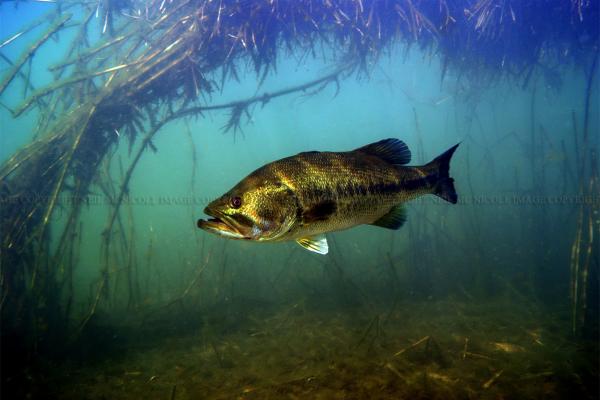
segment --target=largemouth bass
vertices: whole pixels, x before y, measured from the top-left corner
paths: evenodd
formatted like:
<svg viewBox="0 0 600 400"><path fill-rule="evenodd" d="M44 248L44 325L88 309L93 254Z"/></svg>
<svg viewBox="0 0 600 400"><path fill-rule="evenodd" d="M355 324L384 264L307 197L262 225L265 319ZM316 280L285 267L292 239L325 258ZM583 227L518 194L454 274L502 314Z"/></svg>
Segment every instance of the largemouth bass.
<svg viewBox="0 0 600 400"><path fill-rule="evenodd" d="M363 224L368 224L390 229L399 229L407 219L403 203L425 194L434 194L453 204L457 202L457 196L452 179L449 175L449 163L458 143L424 166L407 166L411 158L410 151L405 143L392 137L348 152L305 152L269 163L256 170L242 180L230 190L207 206L204 212L213 218L198 220L198 227L212 233L228 238L269 242L295 240L306 249L322 254L328 254L328 245L324 233L346 229Z"/></svg>

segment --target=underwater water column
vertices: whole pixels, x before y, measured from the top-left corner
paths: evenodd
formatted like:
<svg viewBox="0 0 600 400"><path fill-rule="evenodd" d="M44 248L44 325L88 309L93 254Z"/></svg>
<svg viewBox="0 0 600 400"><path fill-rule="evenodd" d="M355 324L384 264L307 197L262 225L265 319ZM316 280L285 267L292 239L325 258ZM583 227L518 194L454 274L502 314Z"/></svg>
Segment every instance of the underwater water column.
<svg viewBox="0 0 600 400"><path fill-rule="evenodd" d="M33 4L2 3L2 23L0 91L2 104L1 229L1 298L3 369L24 370L42 355L61 357L128 316L152 321L169 332L169 326L184 327L152 315L181 315L214 336L210 323L232 330L241 311L199 315L189 310L214 306L215 312L234 309L232 299L261 294L275 302L312 293L311 299L327 298L329 292L345 306L392 301L391 316L402 299L428 300L454 294L472 301L509 292L515 298L568 307L571 330L581 337L594 336L597 286L597 201L559 207L532 204L554 194L550 182L560 181L565 194L593 198L597 190L598 117L597 112L598 5L594 2L568 1L550 7L534 2L455 2L376 1L308 2L112 1ZM216 196L221 187L268 161L303 151L352 149L385 136L399 136L410 144L415 159L424 164L453 139L463 139L456 165L460 198L473 206L453 210L437 205L415 205L404 231L394 235L361 230L333 234L331 258L316 261L287 246L258 248L208 239L191 229L203 206L182 212L152 210L146 186L171 188L190 184L175 171L176 164L201 176L191 195ZM483 195L514 193L518 203L509 213L494 204L485 209ZM357 102L376 78L391 95ZM307 114L290 113L287 98L309 101ZM383 335L385 317L370 317L366 331ZM337 120L342 127L318 130L328 120ZM220 364L227 365L217 343L214 352ZM295 133L282 141L277 127ZM429 63L436 65L434 73L419 75ZM205 177L218 170L220 182ZM178 221L178 230L163 221ZM189 128L189 138L176 133ZM355 86L356 76L368 84ZM18 23L23 14L32 22ZM189 156L194 162L178 164ZM261 134L253 124L266 128ZM274 123L279 118L293 123Z"/></svg>

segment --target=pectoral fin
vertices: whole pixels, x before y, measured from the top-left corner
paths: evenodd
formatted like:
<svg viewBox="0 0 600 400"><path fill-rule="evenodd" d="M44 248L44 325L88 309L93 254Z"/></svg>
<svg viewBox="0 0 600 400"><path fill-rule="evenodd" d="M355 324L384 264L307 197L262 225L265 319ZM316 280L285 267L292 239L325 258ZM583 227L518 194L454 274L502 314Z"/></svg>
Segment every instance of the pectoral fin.
<svg viewBox="0 0 600 400"><path fill-rule="evenodd" d="M301 238L296 240L299 245L310 251L325 255L328 253L328 244L325 235L320 235L316 236Z"/></svg>
<svg viewBox="0 0 600 400"><path fill-rule="evenodd" d="M400 228L406 221L406 212L405 208L401 205L397 205L392 207L389 212L371 224L373 225L389 229L396 230Z"/></svg>

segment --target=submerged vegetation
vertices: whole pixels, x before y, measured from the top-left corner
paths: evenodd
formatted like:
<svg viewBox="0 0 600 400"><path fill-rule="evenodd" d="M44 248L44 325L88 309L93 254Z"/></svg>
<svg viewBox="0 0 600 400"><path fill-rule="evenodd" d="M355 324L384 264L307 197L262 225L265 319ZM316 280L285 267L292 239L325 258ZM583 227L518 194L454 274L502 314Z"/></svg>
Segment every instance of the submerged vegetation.
<svg viewBox="0 0 600 400"><path fill-rule="evenodd" d="M38 39L23 45L23 52L14 60L0 53L6 69L0 77L1 104L17 119L29 115L36 119L34 139L0 165L0 263L3 390L20 385L25 378L21 371L33 365L38 355L55 356L77 344L96 327L99 315L140 308L146 295L139 279L144 262L149 265L154 251L150 243L145 260L138 259L132 211L125 204L134 170L146 151L157 151L154 138L168 123L224 109L230 114L223 131L238 132L253 111L276 97L294 94L314 95L330 85L340 87L349 76L368 76L378 59L396 44L419 49L441 59L441 82L452 78L477 88L505 79L532 90L532 129L521 141L530 143L533 188L542 189L545 173L533 150L547 140L535 121L536 81L560 91L564 71L571 67L585 75L584 114L573 114L572 125L577 156L574 164L564 164L580 196L598 194L598 134L591 132L591 97L597 84L599 41L597 22L600 18L598 1L545 1L476 0L463 2L406 0L388 1L356 1L115 0L59 1L50 12L9 37L0 39L0 50L37 28ZM571 241L571 330L577 337L597 334L597 298L598 260L598 202L582 203L570 217L576 230L564 232ZM101 192L111 205L101 237L94 238L101 247L100 271L88 299L76 298L74 277L84 229L81 214L91 192ZM293 52L301 61L308 57L324 60L331 71L306 82L264 93L259 88L269 74L277 74L278 60ZM406 375L412 364L382 355L377 366L387 373L421 383L419 396L428 397L426 390L454 391L460 375L427 369L420 375ZM246 68L254 69L259 90L255 96L224 102L216 101L229 82L241 79ZM426 363L449 351L459 363L461 339L451 343L437 343L433 332L423 332L427 345L413 356ZM62 61L48 66L34 54L56 37L70 40ZM165 307L190 301L191 293L211 260L209 251L181 293ZM427 260L426 249L416 249L424 240L425 227L411 228L412 261ZM33 63L51 71L52 81L36 88L30 78ZM490 387L508 366L501 363L488 373L475 373L477 382L488 378ZM348 282L340 266L328 266L328 271L346 291ZM310 393L309 371L301 382L286 381L297 388L297 395ZM126 142L132 163L123 167L115 153ZM239 349L222 350L212 345L221 368L225 357ZM536 250L539 264L548 261L543 248ZM393 354L399 343L380 345ZM398 279L392 267L390 277L397 291ZM111 178L110 170L119 170L119 179ZM545 226L530 226L532 232L541 232ZM492 339L480 339L475 346L483 346ZM87 303L84 312L73 305ZM471 395L467 386L462 392L466 398ZM408 336L417 341L419 337L412 331ZM64 217L54 217L60 207ZM196 326L210 326L205 319ZM315 373L317 383L324 377Z"/></svg>

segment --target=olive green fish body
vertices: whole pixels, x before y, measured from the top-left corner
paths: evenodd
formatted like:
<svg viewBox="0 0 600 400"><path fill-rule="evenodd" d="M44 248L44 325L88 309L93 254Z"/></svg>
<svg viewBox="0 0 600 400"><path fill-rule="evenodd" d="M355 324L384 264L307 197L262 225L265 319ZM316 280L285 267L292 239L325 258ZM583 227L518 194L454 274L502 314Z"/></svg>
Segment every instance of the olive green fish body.
<svg viewBox="0 0 600 400"><path fill-rule="evenodd" d="M358 152L335 153L331 152L307 152L275 162L269 165L275 175L296 194L298 201L297 217L298 221L294 228L278 239L287 240L316 235L327 232L341 230L362 224L372 224L390 211L393 206L409 200L431 190L421 186L403 190L403 183L421 179L424 173L415 167L396 167L376 157Z"/></svg>
<svg viewBox="0 0 600 400"><path fill-rule="evenodd" d="M410 159L410 152L404 143L396 139L387 139L347 152L306 152L269 163L253 172L220 198L210 204L204 212L216 218L206 221L200 220L198 225L205 230L231 238L264 241L276 241L295 240L310 250L322 253L327 253L327 243L322 234L350 228L357 225L370 224L397 230L406 220L401 204L427 193L435 194L451 202L456 203L453 181L448 175L449 161L458 144L425 166L414 167L406 166Z"/></svg>

